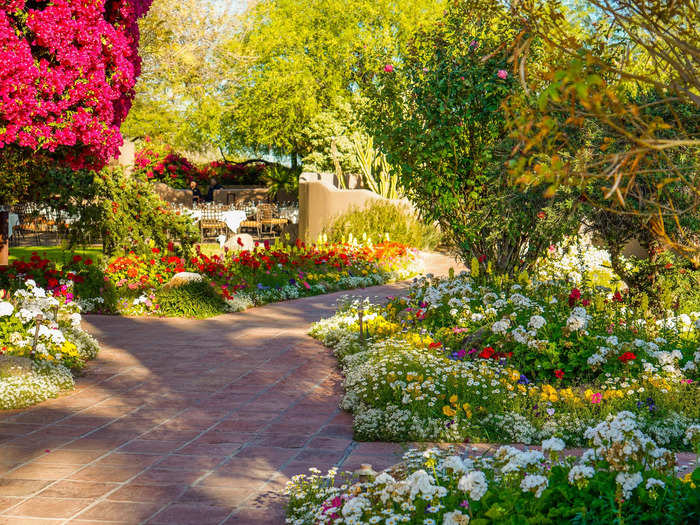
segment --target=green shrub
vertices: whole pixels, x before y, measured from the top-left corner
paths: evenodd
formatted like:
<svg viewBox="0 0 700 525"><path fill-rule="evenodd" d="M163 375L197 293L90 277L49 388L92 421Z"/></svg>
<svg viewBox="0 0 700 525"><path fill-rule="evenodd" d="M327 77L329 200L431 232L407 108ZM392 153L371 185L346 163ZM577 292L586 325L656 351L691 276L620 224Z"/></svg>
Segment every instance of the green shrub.
<svg viewBox="0 0 700 525"><path fill-rule="evenodd" d="M438 228L421 220L406 204L395 204L394 203L376 200L362 208L355 207L335 219L331 225L324 230L329 242L336 243L347 241L351 235L355 238L361 238L365 235L374 242L389 240L421 249L431 250L440 244L441 234Z"/></svg>
<svg viewBox="0 0 700 525"><path fill-rule="evenodd" d="M431 28L419 31L401 63L387 65L367 86L369 101L366 113L367 122L390 165L399 170L402 186L407 196L428 219L437 221L455 244L464 260L485 256L497 272L509 272L532 267L545 249L576 229L578 221L574 220L575 199L560 194L547 198L542 190L513 188L503 166L515 144L509 137L502 103L521 88L509 62L509 44L520 31L516 21L510 19L499 1L479 2L466 0L450 4L441 20Z"/></svg>
<svg viewBox="0 0 700 525"><path fill-rule="evenodd" d="M103 242L103 249L106 255L123 254L130 252L145 253L156 247L165 250L168 245L184 254L188 254L192 246L200 238L197 228L189 218L174 213L169 207L155 192L152 186L144 176L130 175L120 168L102 170L95 178L96 195L95 204L83 208L80 221L72 226L74 244L84 241L81 237L88 233L99 232Z"/></svg>
<svg viewBox="0 0 700 525"><path fill-rule="evenodd" d="M180 317L203 318L212 317L223 313L227 310L225 301L215 291L208 281L200 281L187 283L177 287L163 287L156 294L156 301L159 305L159 313L164 316L173 317Z"/></svg>

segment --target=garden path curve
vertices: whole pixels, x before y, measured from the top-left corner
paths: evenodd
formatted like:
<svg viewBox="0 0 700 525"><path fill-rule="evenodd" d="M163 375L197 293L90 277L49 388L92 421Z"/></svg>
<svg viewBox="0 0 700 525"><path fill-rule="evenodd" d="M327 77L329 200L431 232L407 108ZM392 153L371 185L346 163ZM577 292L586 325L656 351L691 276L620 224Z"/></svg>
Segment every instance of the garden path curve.
<svg viewBox="0 0 700 525"><path fill-rule="evenodd" d="M364 462L381 469L395 463L402 447L392 444L353 442L351 416L337 408L343 385L332 353L306 335L311 323L334 312L336 300L345 293L383 297L406 288L407 282L279 303L205 320L87 316L84 325L101 342L101 352L70 393L28 409L0 412L0 525L142 523L176 525L284 523L282 490L291 475L308 471L308 467L354 469ZM424 254L426 268L436 274L445 274L455 261L443 255Z"/></svg>
<svg viewBox="0 0 700 525"><path fill-rule="evenodd" d="M283 524L283 490L288 478L313 466L323 469L336 465L352 471L365 462L380 470L398 461L403 446L389 443L359 443L352 440L351 416L337 408L343 388L335 359L327 349L306 335L310 323L333 313L337 298L345 293L383 297L406 288L406 282L390 285L301 299L204 320L88 316L84 325L99 339L103 349L71 393L26 410L0 413L0 525L119 524L207 525L212 524ZM426 255L426 267L435 274L445 274L455 261L441 255Z"/></svg>

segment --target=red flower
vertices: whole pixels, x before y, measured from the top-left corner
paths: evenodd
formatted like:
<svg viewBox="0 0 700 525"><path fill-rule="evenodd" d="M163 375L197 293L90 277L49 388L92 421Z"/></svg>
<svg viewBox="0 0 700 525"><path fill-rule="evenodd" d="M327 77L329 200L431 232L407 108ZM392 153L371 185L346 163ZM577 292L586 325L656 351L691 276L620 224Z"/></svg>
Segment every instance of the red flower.
<svg viewBox="0 0 700 525"><path fill-rule="evenodd" d="M493 348L489 346L490 347L486 347L480 352L479 357L486 359L487 359L493 356L495 352Z"/></svg>
<svg viewBox="0 0 700 525"><path fill-rule="evenodd" d="M613 296L613 300L617 302L622 302L623 300L621 293L618 291L616 291Z"/></svg>
<svg viewBox="0 0 700 525"><path fill-rule="evenodd" d="M484 263L486 261L487 257L486 255L481 255L478 259L479 263Z"/></svg>
<svg viewBox="0 0 700 525"><path fill-rule="evenodd" d="M558 369L554 371L554 375L559 379L562 379L564 376L564 372L560 369Z"/></svg>
<svg viewBox="0 0 700 525"><path fill-rule="evenodd" d="M88 258L84 260L84 264L87 266L92 265L93 263L93 261L89 258Z"/></svg>
<svg viewBox="0 0 700 525"><path fill-rule="evenodd" d="M581 296L580 292L577 288L573 288L569 296L568 302L570 307L573 307Z"/></svg>
<svg viewBox="0 0 700 525"><path fill-rule="evenodd" d="M617 358L623 363L624 364L625 364L632 360L636 359L636 355L633 353L629 351L625 352Z"/></svg>
<svg viewBox="0 0 700 525"><path fill-rule="evenodd" d="M582 305L585 307L589 305L590 303L591 302L587 299L583 299L582 301Z"/></svg>
<svg viewBox="0 0 700 525"><path fill-rule="evenodd" d="M545 219L546 217L546 213L544 211L540 211L539 213L538 211L537 217L540 219Z"/></svg>
<svg viewBox="0 0 700 525"><path fill-rule="evenodd" d="M78 262L82 261L82 257L79 255L74 255L72 259L72 260L74 263L78 263Z"/></svg>
<svg viewBox="0 0 700 525"><path fill-rule="evenodd" d="M434 349L442 347L442 343L438 342L432 342L429 344L429 348Z"/></svg>

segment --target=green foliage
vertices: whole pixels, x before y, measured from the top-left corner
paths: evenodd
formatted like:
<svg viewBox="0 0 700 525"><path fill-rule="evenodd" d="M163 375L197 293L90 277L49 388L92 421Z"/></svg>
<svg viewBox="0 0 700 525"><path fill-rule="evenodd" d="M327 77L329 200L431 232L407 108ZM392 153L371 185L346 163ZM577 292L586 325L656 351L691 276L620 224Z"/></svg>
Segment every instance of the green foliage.
<svg viewBox="0 0 700 525"><path fill-rule="evenodd" d="M54 209L63 209L69 211L81 205L84 199L90 199L94 189L93 182L94 172L85 170L74 170L68 167L57 165L56 162L40 154L36 154L28 157L22 150L11 146L5 146L0 157L0 203L7 205L30 202L39 203L49 203Z"/></svg>
<svg viewBox="0 0 700 525"><path fill-rule="evenodd" d="M389 240L420 249L431 250L438 246L441 241L441 234L438 228L421 220L411 208L406 205L377 200L370 203L361 209L356 207L338 217L324 231L330 243L348 242L351 236L355 239L361 240L366 238L375 242Z"/></svg>
<svg viewBox="0 0 700 525"><path fill-rule="evenodd" d="M367 121L390 164L399 170L402 184L408 196L428 219L438 221L459 249L465 262L473 256L487 256L498 272L512 272L522 265L531 266L545 247L556 242L576 226L572 211L575 203L564 194L548 200L536 189L521 190L512 187L504 170L504 163L512 147L501 105L520 86L508 69L507 42L517 34L519 27L507 18L500 3L463 0L450 5L441 21L428 30L418 32L401 61L376 75L368 87L370 102L367 112Z"/></svg>
<svg viewBox="0 0 700 525"><path fill-rule="evenodd" d="M227 101L223 95L222 76L227 74L226 65L222 59L224 41L234 30L234 21L210 0L185 0L174 3L166 0L155 0L147 15L138 22L141 32L140 55L143 59L142 73L136 86L136 95L133 106L122 128L123 135L135 138L153 137L182 151L203 151L221 144L220 118Z"/></svg>
<svg viewBox="0 0 700 525"><path fill-rule="evenodd" d="M81 219L73 228L73 242L80 242L80 236L87 232L98 232L102 236L104 252L109 255L133 251L139 253L150 251L154 246L164 250L171 242L183 253L188 253L200 236L192 221L171 211L167 204L158 197L145 177L130 176L120 168L104 169L95 179L96 189L96 205L84 208Z"/></svg>
<svg viewBox="0 0 700 525"><path fill-rule="evenodd" d="M302 0L263 0L254 4L244 15L241 29L230 42L226 51L244 70L229 82L230 90L226 97L232 101L232 107L225 117L229 133L228 143L231 150L242 146L257 149L270 147L277 151L303 157L315 150L323 151L321 162L327 162L332 138L340 143L336 131L324 136L313 131L326 125L339 131L348 124L342 116L346 111L345 102L357 107L354 101L358 81L383 66L384 56L400 54L413 30L426 20L435 20L445 4L445 0L419 0L401 4L400 9L394 0L364 0L309 2ZM320 145L316 137L326 141Z"/></svg>
<svg viewBox="0 0 700 525"><path fill-rule="evenodd" d="M525 29L518 39L513 59L523 64L522 79L529 87L526 95L512 98L508 105L508 115L517 144L510 167L512 175L523 185L542 184L553 190L560 186L574 187L585 195L588 204L610 215L618 215L636 231L645 230L649 236L700 264L699 222L700 182L697 158L700 147L700 100L697 95L699 79L698 55L687 51L698 47L700 18L697 2L652 2L633 0L618 3L596 0L584 2L597 10L590 19L582 19L578 10L569 10L563 2L513 1L514 17L523 21ZM546 60L540 60L536 67L529 67L533 45L548 55Z"/></svg>
<svg viewBox="0 0 700 525"><path fill-rule="evenodd" d="M301 173L301 168L288 168L284 166L276 164L270 165L265 169L262 179L269 190L270 197L282 196L286 194L293 196L298 195L299 185L299 177Z"/></svg>
<svg viewBox="0 0 700 525"><path fill-rule="evenodd" d="M358 173L360 168L355 157L353 149L353 138L363 134L363 127L358 121L357 108L363 103L359 95L354 95L351 102L338 101L332 104L331 108L323 110L313 117L303 131L303 139L307 144L310 151L302 160L305 171L322 172L335 172L338 166L342 173Z"/></svg>
<svg viewBox="0 0 700 525"><path fill-rule="evenodd" d="M206 318L218 315L227 311L226 303L209 281L199 281L187 283L176 287L163 287L156 292L156 301L160 306L158 313L163 316L174 317Z"/></svg>

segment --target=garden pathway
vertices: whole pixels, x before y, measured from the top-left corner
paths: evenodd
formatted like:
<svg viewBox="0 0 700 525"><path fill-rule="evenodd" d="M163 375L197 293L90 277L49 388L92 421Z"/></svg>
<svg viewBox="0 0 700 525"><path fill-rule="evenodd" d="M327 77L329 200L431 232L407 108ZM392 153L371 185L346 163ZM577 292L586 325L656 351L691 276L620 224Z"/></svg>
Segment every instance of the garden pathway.
<svg viewBox="0 0 700 525"><path fill-rule="evenodd" d="M288 478L313 466L325 469L337 464L344 470L354 470L362 463L370 463L378 470L396 462L402 451L401 445L385 443L360 443L352 440L351 416L338 408L342 387L335 360L328 350L306 335L310 323L332 314L339 293L271 305L206 320L106 317L88 316L85 326L102 342L102 350L72 393L27 410L0 413L0 525L141 523L175 525L283 523L283 489ZM359 295L385 297L407 287L405 283L348 292ZM430 256L425 266L436 274L446 273L454 261L442 256Z"/></svg>
<svg viewBox="0 0 700 525"><path fill-rule="evenodd" d="M334 312L336 300L345 293L382 298L406 288L406 282L274 304L207 320L140 318L88 316L84 326L99 339L102 349L72 392L29 409L0 413L0 525L142 523L176 525L283 523L283 489L288 478L313 466L323 469L336 465L351 470L366 462L381 469L397 461L402 447L392 444L353 442L351 416L337 408L342 387L335 359L327 349L306 335L311 323ZM426 268L439 275L457 263L442 255L426 255Z"/></svg>

